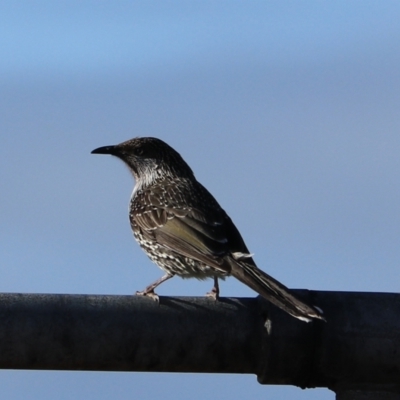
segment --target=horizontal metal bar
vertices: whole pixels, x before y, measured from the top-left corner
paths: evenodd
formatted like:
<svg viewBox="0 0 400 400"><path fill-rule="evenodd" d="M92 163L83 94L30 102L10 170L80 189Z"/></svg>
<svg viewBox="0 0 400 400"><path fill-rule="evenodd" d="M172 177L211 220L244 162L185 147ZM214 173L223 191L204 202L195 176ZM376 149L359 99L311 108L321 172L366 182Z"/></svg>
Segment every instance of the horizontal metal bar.
<svg viewBox="0 0 400 400"><path fill-rule="evenodd" d="M135 296L116 296L37 294L1 294L0 299L0 368L25 369L88 370L190 372L256 373L258 354L261 344L260 328L256 326L258 321L256 299L224 299L218 302L202 298L173 298L161 297L159 305L151 299Z"/></svg>
<svg viewBox="0 0 400 400"><path fill-rule="evenodd" d="M324 310L327 322L317 321L307 324L291 317L260 298L223 298L217 302L207 298L182 297L178 298L160 297L160 304L151 299L135 296L66 295L55 294L0 294L0 368L25 369L191 372L255 374L261 384L288 384L303 387L326 387L336 391L382 388L389 388L387 392L400 393L400 294L382 293L321 292L296 290L297 295Z"/></svg>

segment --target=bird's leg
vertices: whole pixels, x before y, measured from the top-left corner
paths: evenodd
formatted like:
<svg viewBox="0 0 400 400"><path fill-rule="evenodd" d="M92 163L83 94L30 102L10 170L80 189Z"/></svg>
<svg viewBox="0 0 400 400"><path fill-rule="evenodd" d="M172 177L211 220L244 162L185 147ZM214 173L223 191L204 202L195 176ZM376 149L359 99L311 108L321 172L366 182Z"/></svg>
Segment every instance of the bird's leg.
<svg viewBox="0 0 400 400"><path fill-rule="evenodd" d="M218 277L214 276L214 286L210 292L206 293L206 296L211 298L214 300L218 300L219 296L219 288Z"/></svg>
<svg viewBox="0 0 400 400"><path fill-rule="evenodd" d="M170 274L168 273L163 276L150 285L146 287L143 291L138 291L137 290L136 295L143 296L147 296L151 298L155 301L157 302L159 301L159 297L154 291L154 289L160 285L160 284L173 277L174 275L175 274Z"/></svg>

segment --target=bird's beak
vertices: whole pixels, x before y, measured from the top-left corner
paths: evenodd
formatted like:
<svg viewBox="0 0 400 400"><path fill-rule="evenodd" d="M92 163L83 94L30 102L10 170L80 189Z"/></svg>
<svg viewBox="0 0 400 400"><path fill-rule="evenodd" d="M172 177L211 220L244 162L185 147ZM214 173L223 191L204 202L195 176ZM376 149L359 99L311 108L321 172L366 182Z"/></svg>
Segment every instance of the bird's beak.
<svg viewBox="0 0 400 400"><path fill-rule="evenodd" d="M116 155L117 153L117 151L116 146L103 146L105 147L100 147L95 149L90 153L92 154L105 154Z"/></svg>

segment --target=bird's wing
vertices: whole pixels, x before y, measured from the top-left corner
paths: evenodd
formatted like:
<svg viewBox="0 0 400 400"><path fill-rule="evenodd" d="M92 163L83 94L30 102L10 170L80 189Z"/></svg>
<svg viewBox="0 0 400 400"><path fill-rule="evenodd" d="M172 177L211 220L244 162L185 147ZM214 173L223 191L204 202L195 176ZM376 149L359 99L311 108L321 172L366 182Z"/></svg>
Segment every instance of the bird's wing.
<svg viewBox="0 0 400 400"><path fill-rule="evenodd" d="M175 252L187 257L196 259L222 271L228 272L229 266L222 258L230 252L229 238L227 227L231 222L224 211L218 205L211 208L198 207L186 203L181 205L179 201L169 201L153 188L151 192L142 193L142 208L130 216L144 236L161 243ZM166 192L164 186L162 194Z"/></svg>

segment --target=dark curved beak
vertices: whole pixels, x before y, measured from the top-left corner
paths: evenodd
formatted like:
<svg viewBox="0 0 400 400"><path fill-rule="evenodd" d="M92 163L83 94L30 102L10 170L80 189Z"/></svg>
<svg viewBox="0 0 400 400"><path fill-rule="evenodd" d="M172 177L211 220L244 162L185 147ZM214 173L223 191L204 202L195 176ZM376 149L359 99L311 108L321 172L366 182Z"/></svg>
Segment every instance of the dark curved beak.
<svg viewBox="0 0 400 400"><path fill-rule="evenodd" d="M115 155L117 154L116 147L117 146L105 146L94 149L91 153L92 154L106 154Z"/></svg>

